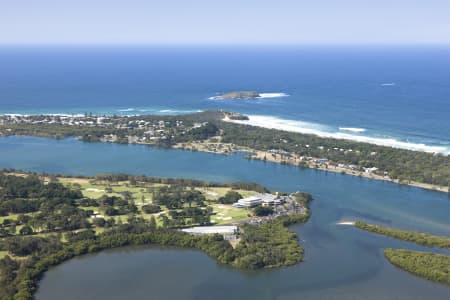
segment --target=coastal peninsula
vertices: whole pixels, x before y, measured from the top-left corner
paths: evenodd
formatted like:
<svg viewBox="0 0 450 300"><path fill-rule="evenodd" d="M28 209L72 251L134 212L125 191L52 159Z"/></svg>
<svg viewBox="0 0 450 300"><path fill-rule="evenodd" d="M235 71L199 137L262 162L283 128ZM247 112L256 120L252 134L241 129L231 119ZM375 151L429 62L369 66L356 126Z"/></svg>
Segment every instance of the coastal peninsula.
<svg viewBox="0 0 450 300"><path fill-rule="evenodd" d="M112 248L135 245L162 245L183 247L202 250L219 263L240 269L257 269L283 267L301 262L303 258L303 249L296 234L288 229L287 225L306 222L310 215L308 206L312 198L310 194L298 192L293 194L274 193L259 185L246 183L228 183L220 184L188 179L161 178L120 174L107 174L90 177L67 177L52 175L8 171L0 172L0 293L1 299L32 299L39 280L49 268L77 256Z"/></svg>
<svg viewBox="0 0 450 300"><path fill-rule="evenodd" d="M246 120L246 116L238 113L215 111L204 112L184 115L164 116L152 115L130 116L98 116L87 114L83 116L60 116L40 115L28 116L6 115L0 116L0 136L25 135L55 138L75 137L86 142L108 142L130 144L142 144L209 152L220 154L228 154L238 151L247 151L249 158L294 165L303 168L310 168L379 180L383 180L443 192L449 192L450 178L450 157L444 154L422 152L377 145L349 140L330 138L240 124L230 121L237 120Z"/></svg>

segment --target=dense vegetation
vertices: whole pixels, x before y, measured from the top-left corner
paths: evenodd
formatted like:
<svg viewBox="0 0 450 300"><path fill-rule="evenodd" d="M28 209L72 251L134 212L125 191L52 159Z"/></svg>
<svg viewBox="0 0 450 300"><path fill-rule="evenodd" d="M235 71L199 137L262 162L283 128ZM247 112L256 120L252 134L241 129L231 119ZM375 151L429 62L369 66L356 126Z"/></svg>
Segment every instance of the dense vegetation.
<svg viewBox="0 0 450 300"><path fill-rule="evenodd" d="M130 176L121 174L96 176L95 180L101 181L118 180L126 180L138 186L144 182L160 183L167 182L172 183L154 190L155 204L147 205L146 210L151 213L160 210L162 206L172 206L177 209L168 211L171 218L162 220L162 224L158 226L155 217L147 218L133 214L136 207L124 191L122 197L104 195L97 199L85 198L75 184L66 186L58 182L51 176L42 177L35 174L27 174L20 176L0 173L0 203L7 214L21 212L16 220L5 218L0 227L2 234L0 241L0 251L7 251L8 255L0 260L0 299L31 299L40 278L49 268L73 257L110 248L134 245L153 244L184 247L202 250L220 263L243 269L270 268L291 265L301 261L303 251L295 234L287 229L287 225L306 221L309 215L308 208L304 214L292 214L261 225L244 225L240 233L241 241L235 249L221 235L189 235L175 228L189 221L198 224L208 224L210 211L206 205L204 196L190 187L195 186L214 186L208 182L177 179L165 179L142 176ZM95 207L115 213L126 213L128 217L125 222L116 222L112 219L96 218L89 218L89 210L83 210L82 206ZM295 197L298 202L307 205L312 198L308 193L297 193ZM253 187L264 192L268 190L255 184L231 183L222 186L245 187ZM18 209L13 205L16 201L25 204ZM21 227L18 235L15 226Z"/></svg>
<svg viewBox="0 0 450 300"><path fill-rule="evenodd" d="M241 240L235 250L236 258L233 264L240 268L253 269L286 266L295 264L302 260L303 249L298 243L298 239L295 233L291 231L279 221L272 222L259 225L246 225L242 227Z"/></svg>
<svg viewBox="0 0 450 300"><path fill-rule="evenodd" d="M416 275L438 283L444 283L450 285L450 256L439 254L401 249L384 249L385 256L391 263L400 268ZM369 224L362 222L356 222L354 226L367 231L385 235L391 237L429 247L435 247L439 248L450 249L450 238L442 236L435 236L425 233L400 230L392 228Z"/></svg>
<svg viewBox="0 0 450 300"><path fill-rule="evenodd" d="M399 249L386 249L384 252L385 257L394 265L408 272L435 282L450 285L450 256L439 254Z"/></svg>
<svg viewBox="0 0 450 300"><path fill-rule="evenodd" d="M242 195L235 191L228 191L224 196L219 198L219 203L226 204L232 204L236 202L243 197Z"/></svg>
<svg viewBox="0 0 450 300"><path fill-rule="evenodd" d="M450 238L443 236L436 236L425 233L401 230L382 226L368 224L364 222L356 222L355 226L363 230L379 234L381 234L398 239L410 242L429 247L437 247L439 248L450 249Z"/></svg>
<svg viewBox="0 0 450 300"><path fill-rule="evenodd" d="M57 122L51 122L48 116L42 115L30 116L30 120L36 123L27 122L25 123L11 123L6 126L0 125L0 135L27 135L52 138L79 137L84 141L89 142L99 142L106 135L115 135L117 138L116 143L130 143L128 136L144 137L145 131L138 127L138 123L129 124L129 122L143 121L158 124L159 121L163 121L165 130L165 138L154 140L153 143L159 146L169 146L175 143L196 140L203 140L219 134L219 129L215 121L221 119L222 113L215 111L203 112L180 116L160 116L156 115L136 116L102 116L111 126L98 126L94 125L98 116L86 115L83 119L93 124L86 125L71 125L61 124ZM207 123L203 126L190 129L194 124L200 122ZM177 121L182 121L184 126L177 128ZM1 129L8 129L6 132Z"/></svg>
<svg viewBox="0 0 450 300"><path fill-rule="evenodd" d="M361 167L375 167L379 169L378 173L382 175L384 171L388 172L391 179L397 179L403 182L412 181L448 186L450 185L450 157L442 154L434 154L387 147L347 140L341 140L310 135L257 127L225 123L221 123L220 128L223 132L222 142L234 144L260 150L278 149L307 157L324 157L335 163L352 164Z"/></svg>
<svg viewBox="0 0 450 300"><path fill-rule="evenodd" d="M221 121L224 116L222 112L214 111L205 112L179 116L155 116L111 117L111 122L120 125L138 121L155 122L159 120L165 122L165 139L151 142L160 146L171 146L177 143L192 141L201 141L217 135L221 135L221 142L229 143L264 151L274 149L309 157L326 158L336 164L354 165L358 168L368 167L375 167L379 169L377 173L383 176L386 171L391 179L397 179L401 182L413 181L444 186L450 186L450 157L446 155L420 152L375 145L353 141L318 137L318 136L257 127L234 124ZM137 127L129 126L117 128L106 128L95 126L73 126L58 124L48 124L44 122L36 124L28 123L13 123L0 126L0 134L9 135L29 135L61 138L71 136L78 136L85 141L100 141L103 136L111 134L116 135L118 143L130 143L128 136L142 137L145 131ZM188 130L178 130L176 121L182 121L185 126L191 126L197 122L202 122L206 125ZM46 116L34 116L33 119L40 120L45 120Z"/></svg>
<svg viewBox="0 0 450 300"><path fill-rule="evenodd" d="M267 207L259 206L254 209L255 216L267 216L273 214L274 212L273 208L268 206Z"/></svg>

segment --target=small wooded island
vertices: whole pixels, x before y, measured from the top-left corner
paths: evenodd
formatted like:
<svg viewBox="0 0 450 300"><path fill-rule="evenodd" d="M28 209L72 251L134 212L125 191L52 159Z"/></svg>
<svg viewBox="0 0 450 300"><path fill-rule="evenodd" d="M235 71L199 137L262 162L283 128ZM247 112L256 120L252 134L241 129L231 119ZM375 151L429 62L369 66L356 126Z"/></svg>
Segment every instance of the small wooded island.
<svg viewBox="0 0 450 300"><path fill-rule="evenodd" d="M120 174L100 175L93 177L70 177L18 172L11 170L3 170L0 174L0 299L32 299L39 280L49 268L77 256L112 248L134 245L161 245L183 247L202 250L219 263L242 269L272 268L293 265L303 260L303 248L299 245L297 235L286 227L291 224L306 222L309 216L308 204L312 199L310 194L299 192L293 194L275 193L257 184L243 183L213 183L189 179L174 179Z"/></svg>
<svg viewBox="0 0 450 300"><path fill-rule="evenodd" d="M384 249L384 256L388 261L399 268L417 276L422 277L433 282L445 284L450 286L450 256L436 253L420 251L414 251L406 249ZM360 221L353 224L358 228L370 232L382 235L432 248L450 249L450 237L442 236L436 236L426 233L403 230L377 225L369 224Z"/></svg>

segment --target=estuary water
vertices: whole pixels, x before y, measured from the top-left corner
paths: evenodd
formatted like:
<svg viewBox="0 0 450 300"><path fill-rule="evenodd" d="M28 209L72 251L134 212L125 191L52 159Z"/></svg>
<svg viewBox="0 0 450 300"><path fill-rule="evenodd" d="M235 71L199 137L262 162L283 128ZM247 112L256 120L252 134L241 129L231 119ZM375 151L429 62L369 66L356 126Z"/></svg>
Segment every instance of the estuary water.
<svg viewBox="0 0 450 300"><path fill-rule="evenodd" d="M312 217L306 224L291 227L298 234L305 249L305 262L291 267L267 271L243 272L221 266L202 252L183 249L146 247L116 249L77 258L51 269L44 277L36 295L37 300L69 299L297 299L449 299L450 288L420 279L393 267L383 258L382 249L388 247L426 250L422 247L365 232L349 226L336 225L340 221L359 220L450 236L450 200L446 194L344 175L256 161L249 161L239 154L227 156L179 150L162 149L140 145L124 145L100 143L83 143L73 139L55 140L26 137L0 138L0 166L39 172L92 175L100 173L118 172L169 177L185 177L215 181L242 181L257 182L274 190L290 192L301 190L312 193L315 199L312 204Z"/></svg>

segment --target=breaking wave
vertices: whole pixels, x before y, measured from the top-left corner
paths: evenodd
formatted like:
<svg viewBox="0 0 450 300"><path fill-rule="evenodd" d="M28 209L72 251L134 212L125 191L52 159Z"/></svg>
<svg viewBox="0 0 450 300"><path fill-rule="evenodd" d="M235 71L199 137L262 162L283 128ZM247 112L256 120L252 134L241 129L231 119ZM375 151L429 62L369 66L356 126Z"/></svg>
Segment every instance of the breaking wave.
<svg viewBox="0 0 450 300"><path fill-rule="evenodd" d="M394 138L383 138L351 133L361 133L363 128L346 128L349 133L344 132L340 132L328 126L315 123L292 120L282 119L270 116L256 115L249 115L249 120L230 120L230 122L268 128L315 135L322 137L351 140L383 146L424 152L450 154L450 147L429 145L422 143L405 142Z"/></svg>
<svg viewBox="0 0 450 300"><path fill-rule="evenodd" d="M278 92L280 93L259 93L259 97L252 98L255 99L260 99L275 98L279 98L291 96L289 95L290 94ZM224 100L222 99L221 99L221 95L218 95L207 98L210 100ZM245 100L244 98L243 100Z"/></svg>
<svg viewBox="0 0 450 300"><path fill-rule="evenodd" d="M129 115L152 114L157 114L164 115L175 114L173 115L180 114L184 114L200 112L203 110L183 110L169 109L149 108L127 108L125 109L120 109L116 110L116 112L123 113L128 113Z"/></svg>
<svg viewBox="0 0 450 300"><path fill-rule="evenodd" d="M276 98L287 97L290 95L286 93L260 93L258 98Z"/></svg>
<svg viewBox="0 0 450 300"><path fill-rule="evenodd" d="M344 127L339 127L339 130L344 131L357 132L361 133L359 132L364 132L367 130L363 128Z"/></svg>

